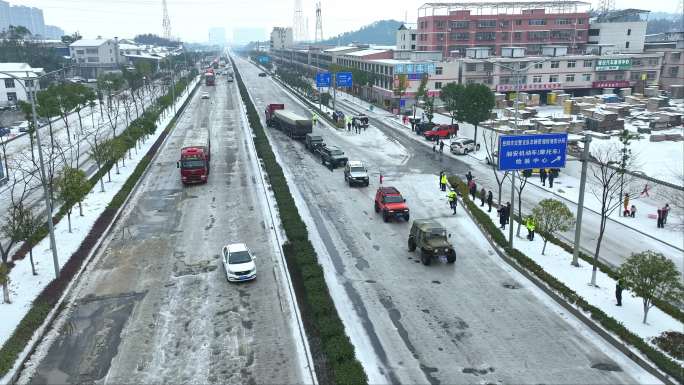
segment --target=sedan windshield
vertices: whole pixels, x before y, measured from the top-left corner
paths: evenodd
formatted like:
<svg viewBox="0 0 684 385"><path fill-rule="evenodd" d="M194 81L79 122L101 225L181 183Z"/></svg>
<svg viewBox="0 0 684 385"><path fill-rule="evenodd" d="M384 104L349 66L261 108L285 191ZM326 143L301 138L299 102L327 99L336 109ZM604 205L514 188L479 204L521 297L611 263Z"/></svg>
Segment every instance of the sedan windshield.
<svg viewBox="0 0 684 385"><path fill-rule="evenodd" d="M230 253L229 258L229 264L235 264L246 263L252 261L251 257L247 251L238 251L240 252Z"/></svg>
<svg viewBox="0 0 684 385"><path fill-rule="evenodd" d="M362 167L351 167L351 170L349 170L353 173L361 173L365 172L365 169Z"/></svg>
<svg viewBox="0 0 684 385"><path fill-rule="evenodd" d="M331 155L335 155L337 156L345 154L340 150L332 150L331 153Z"/></svg>
<svg viewBox="0 0 684 385"><path fill-rule="evenodd" d="M401 203L403 202L403 198L401 196L395 195L385 196L384 202L389 203Z"/></svg>
<svg viewBox="0 0 684 385"><path fill-rule="evenodd" d="M205 164L204 160L198 159L200 160L185 160L181 162L181 167L184 169L191 169L202 168L206 165Z"/></svg>

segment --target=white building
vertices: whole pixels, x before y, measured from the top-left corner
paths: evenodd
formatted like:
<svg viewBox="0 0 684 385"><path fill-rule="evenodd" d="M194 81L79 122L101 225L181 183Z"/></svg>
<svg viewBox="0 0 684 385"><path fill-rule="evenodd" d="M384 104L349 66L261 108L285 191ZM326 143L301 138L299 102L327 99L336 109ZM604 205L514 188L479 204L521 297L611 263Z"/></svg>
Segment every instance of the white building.
<svg viewBox="0 0 684 385"><path fill-rule="evenodd" d="M612 45L616 53L640 53L644 51L644 45L647 23L645 20L641 20L640 15L650 11L645 11L633 9L625 9L627 10L614 11L607 15L602 16L591 22L588 34L588 46L595 45L603 46Z"/></svg>
<svg viewBox="0 0 684 385"><path fill-rule="evenodd" d="M29 79L36 78L44 73L43 68L32 68L28 63L0 63L0 105L5 106L16 104L19 101L27 101L28 97L27 90L23 87L34 88L34 81ZM40 90L40 84L35 82L36 91Z"/></svg>
<svg viewBox="0 0 684 385"><path fill-rule="evenodd" d="M117 70L119 66L119 50L118 39L105 39L99 38L97 39L82 39L75 42L70 45L70 53L72 60L78 67L80 76L87 79L95 79L101 74L110 71Z"/></svg>
<svg viewBox="0 0 684 385"><path fill-rule="evenodd" d="M270 50L280 50L292 47L293 45L293 30L289 27L285 28L281 27L274 27L270 37Z"/></svg>
<svg viewBox="0 0 684 385"><path fill-rule="evenodd" d="M414 25L414 27L410 27L408 23L403 23L399 28L396 33L396 50L401 51L416 51L416 40L417 32Z"/></svg>

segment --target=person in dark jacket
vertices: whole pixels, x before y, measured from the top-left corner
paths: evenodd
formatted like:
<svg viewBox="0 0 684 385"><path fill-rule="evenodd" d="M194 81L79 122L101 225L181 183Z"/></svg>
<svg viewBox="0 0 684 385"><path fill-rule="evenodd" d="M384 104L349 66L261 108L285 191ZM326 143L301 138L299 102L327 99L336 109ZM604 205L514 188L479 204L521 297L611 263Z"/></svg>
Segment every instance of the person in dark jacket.
<svg viewBox="0 0 684 385"><path fill-rule="evenodd" d="M660 228L664 228L663 220L664 214L664 209L662 208L658 208L657 211L657 227Z"/></svg>
<svg viewBox="0 0 684 385"><path fill-rule="evenodd" d="M508 221L509 210L509 206L502 206L497 210L499 214L499 216L500 228L505 230L505 227Z"/></svg>
<svg viewBox="0 0 684 385"><path fill-rule="evenodd" d="M662 226L660 227L664 227L665 226L663 225L667 223L667 219L669 214L670 208L669 204L667 204L663 207L662 212L662 217L663 215L662 222Z"/></svg>
<svg viewBox="0 0 684 385"><path fill-rule="evenodd" d="M624 288L624 283L622 279L618 279L617 283L616 284L615 294L617 302L616 306L622 306L622 292Z"/></svg>
<svg viewBox="0 0 684 385"><path fill-rule="evenodd" d="M547 177L547 173L546 169L542 168L541 170L540 168L540 179L542 183L543 186L545 186L545 184Z"/></svg>
<svg viewBox="0 0 684 385"><path fill-rule="evenodd" d="M439 152L442 153L443 153L443 149L445 144L444 141L440 140L439 143Z"/></svg>
<svg viewBox="0 0 684 385"><path fill-rule="evenodd" d="M492 212L491 211L493 200L493 194L490 189L487 193L487 197L486 199L488 207L488 212Z"/></svg>
<svg viewBox="0 0 684 385"><path fill-rule="evenodd" d="M486 191L483 187L480 191L479 196L480 194L481 205L480 205L481 207L484 206L486 198Z"/></svg>
<svg viewBox="0 0 684 385"><path fill-rule="evenodd" d="M548 174L549 186L551 188L553 187L553 183L554 179L558 176L558 172L554 169L551 169Z"/></svg>
<svg viewBox="0 0 684 385"><path fill-rule="evenodd" d="M468 171L468 173L466 175L467 182L470 182L473 178L471 171Z"/></svg>

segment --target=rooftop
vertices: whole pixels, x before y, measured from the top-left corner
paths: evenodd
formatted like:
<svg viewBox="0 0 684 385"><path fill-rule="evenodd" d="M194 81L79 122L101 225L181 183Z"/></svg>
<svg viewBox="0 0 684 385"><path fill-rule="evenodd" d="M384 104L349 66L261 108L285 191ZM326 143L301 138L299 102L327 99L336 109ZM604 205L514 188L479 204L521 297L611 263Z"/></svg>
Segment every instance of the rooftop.
<svg viewBox="0 0 684 385"><path fill-rule="evenodd" d="M543 9L552 14L573 13L579 13L588 12L591 5L590 2L571 0L549 0L545 1L481 1L475 2L425 3L418 8L418 17L446 15L453 11L464 10L469 10L474 11L479 15L484 15L513 14L520 13L524 10L537 9Z"/></svg>
<svg viewBox="0 0 684 385"><path fill-rule="evenodd" d="M359 57L387 52L390 50L384 49L367 49L363 50L347 53L344 55Z"/></svg>
<svg viewBox="0 0 684 385"><path fill-rule="evenodd" d="M325 48L324 52L337 52L342 51L359 49L358 47L354 46L340 46L332 48L326 49Z"/></svg>
<svg viewBox="0 0 684 385"><path fill-rule="evenodd" d="M0 72L5 72L14 74L19 77L26 77L26 72L29 71L29 77L33 77L44 72L43 68L32 68L29 64L25 63L0 63ZM0 77L5 78L9 76L2 74Z"/></svg>
<svg viewBox="0 0 684 385"><path fill-rule="evenodd" d="M110 40L108 39L81 39L69 45L71 46L69 47L98 47L108 42Z"/></svg>

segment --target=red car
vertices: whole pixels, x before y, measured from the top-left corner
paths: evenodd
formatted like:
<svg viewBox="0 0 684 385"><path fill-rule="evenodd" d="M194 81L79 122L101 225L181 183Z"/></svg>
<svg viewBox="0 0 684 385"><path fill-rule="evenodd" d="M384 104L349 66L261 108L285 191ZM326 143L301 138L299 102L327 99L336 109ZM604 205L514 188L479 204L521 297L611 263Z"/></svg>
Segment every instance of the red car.
<svg viewBox="0 0 684 385"><path fill-rule="evenodd" d="M423 132L423 136L428 140L435 141L439 139L444 139L449 138L453 136L456 136L459 128L458 123L453 125L439 125L434 127L430 130Z"/></svg>
<svg viewBox="0 0 684 385"><path fill-rule="evenodd" d="M406 201L395 187L381 187L377 189L375 197L375 212L378 213L382 212L383 220L384 222L388 222L390 218L402 218L409 222L409 209L405 202Z"/></svg>

